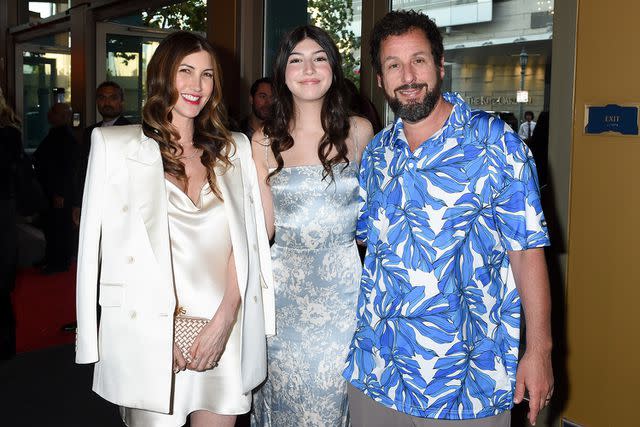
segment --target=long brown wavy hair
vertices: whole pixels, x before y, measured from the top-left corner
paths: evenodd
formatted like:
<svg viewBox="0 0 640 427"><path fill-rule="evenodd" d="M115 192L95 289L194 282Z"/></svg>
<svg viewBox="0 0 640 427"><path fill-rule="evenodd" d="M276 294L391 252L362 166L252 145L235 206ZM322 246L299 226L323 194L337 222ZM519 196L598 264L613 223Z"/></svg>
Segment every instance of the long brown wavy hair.
<svg viewBox="0 0 640 427"><path fill-rule="evenodd" d="M14 127L17 129L21 129L21 122L19 118L13 110L7 103L5 99L1 87L0 90L0 127Z"/></svg>
<svg viewBox="0 0 640 427"><path fill-rule="evenodd" d="M177 128L171 124L173 107L177 101L179 95L175 87L176 76L179 65L186 56L201 51L207 52L211 57L214 70L213 81L213 90L209 100L194 121L194 133L193 138L194 148L202 149L201 161L207 170L207 179L214 194L221 199L221 194L216 183L215 166L221 163L225 168L231 165L229 158L233 153L235 146L230 132L226 126L226 111L222 102L222 89L220 65L212 46L202 36L184 31L169 34L158 46L147 67L147 83L148 97L143 110L143 130L145 135L157 141L162 156L164 171L185 184L187 180L184 166L179 159L183 152L182 148L178 143L180 136Z"/></svg>
<svg viewBox="0 0 640 427"><path fill-rule="evenodd" d="M296 28L284 36L280 43L278 53L274 63L273 78L274 94L273 113L272 118L267 120L263 130L265 135L269 138L270 146L277 163L277 168L268 175L268 180L282 170L284 163L281 153L293 147L294 141L289 131L289 126L294 117L294 104L292 95L286 84L285 74L289 56L297 44L307 38L315 41L326 53L333 75L333 82L324 97L321 113L322 126L325 133L318 147L318 156L323 167L323 180L328 176L332 182L334 178L333 167L338 164L345 163L345 168L349 163L346 140L350 129L348 102L341 64L341 57L335 44L325 31L315 26L305 25ZM336 154L329 158L334 149Z"/></svg>

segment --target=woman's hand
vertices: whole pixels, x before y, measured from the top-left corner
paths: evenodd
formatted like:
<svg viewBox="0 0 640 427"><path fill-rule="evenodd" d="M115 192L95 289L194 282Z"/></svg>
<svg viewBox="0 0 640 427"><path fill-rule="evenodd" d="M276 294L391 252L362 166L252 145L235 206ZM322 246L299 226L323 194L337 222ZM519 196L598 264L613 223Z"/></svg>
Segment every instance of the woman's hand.
<svg viewBox="0 0 640 427"><path fill-rule="evenodd" d="M185 370L187 366L187 363L183 356L181 351L178 346L174 343L173 348L173 369L176 374L181 371Z"/></svg>
<svg viewBox="0 0 640 427"><path fill-rule="evenodd" d="M202 371L214 368L218 363L224 351L227 342L235 324L237 310L231 313L221 305L213 318L200 332L189 351L190 361L186 366L189 370Z"/></svg>
<svg viewBox="0 0 640 427"><path fill-rule="evenodd" d="M214 368L218 363L224 351L227 342L234 327L241 302L233 253L232 251L228 259L227 271L227 281L224 296L215 314L211 320L199 333L189 351L189 355L191 359L186 368L197 371L202 371Z"/></svg>

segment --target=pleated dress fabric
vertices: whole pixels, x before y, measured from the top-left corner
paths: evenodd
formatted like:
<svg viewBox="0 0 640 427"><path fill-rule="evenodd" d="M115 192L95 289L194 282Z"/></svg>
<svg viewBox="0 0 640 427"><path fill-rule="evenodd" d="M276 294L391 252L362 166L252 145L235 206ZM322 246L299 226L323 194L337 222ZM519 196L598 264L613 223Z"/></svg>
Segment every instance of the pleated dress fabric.
<svg viewBox="0 0 640 427"><path fill-rule="evenodd" d="M335 181L322 180L323 169L321 165L291 167L283 169L270 179L275 218L275 241L271 249L275 292L277 336L268 338L268 373L266 382L254 395L254 407L250 424L255 427L322 426L344 426L349 424L346 385L341 375L355 324L355 313L361 266L355 240L355 229L358 210L357 163L351 162L347 167L343 164L333 167Z"/></svg>
<svg viewBox="0 0 640 427"><path fill-rule="evenodd" d="M185 309L188 316L212 318L223 298L226 282L228 261L232 249L228 221L223 202L214 195L207 182L202 188L199 201L195 203L173 183L166 180L169 226L175 287L178 306ZM175 374L172 395L172 413L165 414L144 410L120 407L120 412L125 423L131 427L179 427L185 425L188 414L197 410L206 410L219 414L231 415L247 413L250 409L251 393L244 394L241 389L240 353L241 345L240 329L237 321L217 367L203 372L187 370Z"/></svg>

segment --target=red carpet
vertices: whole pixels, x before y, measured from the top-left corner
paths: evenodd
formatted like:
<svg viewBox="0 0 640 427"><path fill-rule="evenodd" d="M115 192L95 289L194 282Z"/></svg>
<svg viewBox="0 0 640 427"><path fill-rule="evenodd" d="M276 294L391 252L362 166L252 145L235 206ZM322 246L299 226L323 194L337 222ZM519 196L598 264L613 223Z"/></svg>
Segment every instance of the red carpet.
<svg viewBox="0 0 640 427"><path fill-rule="evenodd" d="M38 270L33 268L19 270L13 295L13 302L16 319L16 351L20 353L75 342L75 333L61 331L62 325L75 321L75 264L66 272L46 276L39 274Z"/></svg>

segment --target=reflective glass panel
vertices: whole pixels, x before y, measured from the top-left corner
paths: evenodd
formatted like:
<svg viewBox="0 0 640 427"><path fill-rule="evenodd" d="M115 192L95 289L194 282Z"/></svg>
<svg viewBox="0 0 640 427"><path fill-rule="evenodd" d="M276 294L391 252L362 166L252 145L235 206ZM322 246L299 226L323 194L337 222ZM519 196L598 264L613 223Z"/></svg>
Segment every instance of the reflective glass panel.
<svg viewBox="0 0 640 427"><path fill-rule="evenodd" d="M178 2L174 4L160 7L152 7L141 11L137 14L111 19L111 22L128 25L164 29L179 29L197 32L202 34L206 34L206 20L207 0L187 0L182 2Z"/></svg>
<svg viewBox="0 0 640 427"><path fill-rule="evenodd" d="M516 129L525 111L532 110L536 118L540 112L548 110L551 62L551 42L553 34L554 0L393 0L392 9L411 9L423 12L433 18L443 34L445 65L445 77L443 83L443 90L459 92L472 107L495 112L503 117ZM528 96L527 102L518 102L518 91L525 91Z"/></svg>
<svg viewBox="0 0 640 427"><path fill-rule="evenodd" d="M49 130L47 115L48 111L54 102L71 102L71 55L68 47L69 34L65 32L56 35L34 40L24 47L22 51L22 63L23 129L25 148L36 148Z"/></svg>
<svg viewBox="0 0 640 427"><path fill-rule="evenodd" d="M70 8L70 0L62 0L58 1L28 1L29 21L47 18L49 17L65 11Z"/></svg>
<svg viewBox="0 0 640 427"><path fill-rule="evenodd" d="M141 112L143 103L146 98L146 69L149 61L159 43L159 39L117 34L107 34L106 80L114 81L120 85L124 91L125 105L123 114L131 121L135 123L141 123Z"/></svg>

